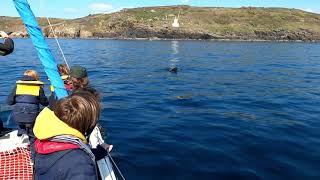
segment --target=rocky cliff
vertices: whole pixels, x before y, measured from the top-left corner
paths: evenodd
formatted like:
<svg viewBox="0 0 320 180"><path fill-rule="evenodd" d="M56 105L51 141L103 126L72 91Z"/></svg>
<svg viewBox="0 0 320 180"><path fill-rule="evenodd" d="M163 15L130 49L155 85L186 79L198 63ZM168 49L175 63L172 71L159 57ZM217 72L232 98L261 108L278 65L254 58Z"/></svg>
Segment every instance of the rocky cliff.
<svg viewBox="0 0 320 180"><path fill-rule="evenodd" d="M295 9L273 8L256 8L252 7L234 8L220 8L180 6L166 6L164 7L154 7L127 9L111 14L97 14L77 19L70 20L60 19L51 19L56 36L66 38L146 38L155 39L159 38L164 39L208 39L249 40L287 40L316 41L320 41L320 15ZM15 31L17 36L27 36L21 22L18 18L4 17L0 17L0 29L11 31ZM50 37L54 37L43 18L39 18L40 24L42 25L45 36ZM179 15L180 28L172 28L173 19Z"/></svg>

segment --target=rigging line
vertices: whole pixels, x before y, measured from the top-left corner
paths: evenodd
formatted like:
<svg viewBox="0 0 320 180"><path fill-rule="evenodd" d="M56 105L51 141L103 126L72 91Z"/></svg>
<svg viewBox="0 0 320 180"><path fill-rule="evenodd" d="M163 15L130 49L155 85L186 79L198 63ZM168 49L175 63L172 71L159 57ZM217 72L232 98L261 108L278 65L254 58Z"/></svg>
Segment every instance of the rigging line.
<svg viewBox="0 0 320 180"><path fill-rule="evenodd" d="M125 178L122 173L113 159L110 153L108 151L108 155L111 160L113 164L116 168L122 179L125 180Z"/></svg>
<svg viewBox="0 0 320 180"><path fill-rule="evenodd" d="M49 25L50 29L54 36L56 42L62 55L64 61L68 69L69 70L70 70L70 66L69 65L62 49L56 35L52 25L47 15L46 14L45 12L45 16ZM40 9L46 8L45 7L43 4L43 1L41 0L39 0Z"/></svg>
<svg viewBox="0 0 320 180"><path fill-rule="evenodd" d="M124 176L121 171L118 167L114 160L113 159L110 153L108 151L108 155L111 160L112 163L116 168L122 179L125 180ZM99 127L96 127L98 130L95 135L98 140L99 144L102 145L100 144L105 143L100 139L99 134L99 133L101 134ZM107 161L106 164L108 164ZM113 178L112 175L111 177Z"/></svg>
<svg viewBox="0 0 320 180"><path fill-rule="evenodd" d="M64 60L66 64L68 69L70 70L70 68L68 64L67 60L62 49L58 40L55 33L50 21L48 17L46 15L46 18L49 24L51 31L53 34L56 42L62 55Z"/></svg>

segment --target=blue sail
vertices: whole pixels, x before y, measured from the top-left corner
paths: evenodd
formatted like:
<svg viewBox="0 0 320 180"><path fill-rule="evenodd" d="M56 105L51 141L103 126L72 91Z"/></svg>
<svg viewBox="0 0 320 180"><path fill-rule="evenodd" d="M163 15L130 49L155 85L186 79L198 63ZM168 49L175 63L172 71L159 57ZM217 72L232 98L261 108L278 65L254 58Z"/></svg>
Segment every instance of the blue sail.
<svg viewBox="0 0 320 180"><path fill-rule="evenodd" d="M55 92L58 98L62 98L68 95L68 94L64 86L64 84L58 72L57 65L51 51L50 50L46 42L41 30L35 17L31 9L27 0L13 0L14 4L24 23L29 35L32 40L33 44L37 51L45 71L50 80L52 85L54 86Z"/></svg>

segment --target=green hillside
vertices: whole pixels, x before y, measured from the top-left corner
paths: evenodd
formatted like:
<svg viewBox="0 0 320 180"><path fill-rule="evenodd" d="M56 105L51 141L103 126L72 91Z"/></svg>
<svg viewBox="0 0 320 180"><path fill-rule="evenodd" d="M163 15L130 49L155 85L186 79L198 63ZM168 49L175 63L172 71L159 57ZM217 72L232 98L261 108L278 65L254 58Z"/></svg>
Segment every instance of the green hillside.
<svg viewBox="0 0 320 180"><path fill-rule="evenodd" d="M252 7L234 8L194 7L186 6L167 6L163 7L153 7L143 8L125 9L120 12L109 14L98 14L72 20L53 19L56 33L61 37L78 38L157 38L182 39L220 39L243 40L292 40L315 41L320 40L320 15L295 9L275 8L256 8ZM20 22L15 18L0 18L0 28L8 30L13 29L15 31L23 29ZM172 28L172 24L174 17L179 15L180 28ZM52 35L48 29L44 27L44 33L51 38ZM42 19L42 26L48 25Z"/></svg>

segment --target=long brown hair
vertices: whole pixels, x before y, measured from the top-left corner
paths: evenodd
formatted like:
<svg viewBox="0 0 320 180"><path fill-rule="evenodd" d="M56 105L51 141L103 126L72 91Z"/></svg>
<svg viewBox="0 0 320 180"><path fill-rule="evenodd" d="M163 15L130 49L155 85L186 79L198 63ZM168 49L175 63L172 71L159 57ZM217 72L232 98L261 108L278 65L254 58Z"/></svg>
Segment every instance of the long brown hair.
<svg viewBox="0 0 320 180"><path fill-rule="evenodd" d="M77 78L71 77L71 81L73 86L73 89L77 90L78 89L87 87L89 83L88 77L81 78Z"/></svg>
<svg viewBox="0 0 320 180"><path fill-rule="evenodd" d="M73 128L81 132L82 134L87 135L88 131L92 130L96 125L100 115L101 106L97 98L92 94L88 92L82 91L78 91L63 99L59 100L55 106L54 111L55 115L61 120Z"/></svg>
<svg viewBox="0 0 320 180"><path fill-rule="evenodd" d="M69 75L69 70L67 65L65 64L59 64L57 67L61 76L65 75Z"/></svg>

